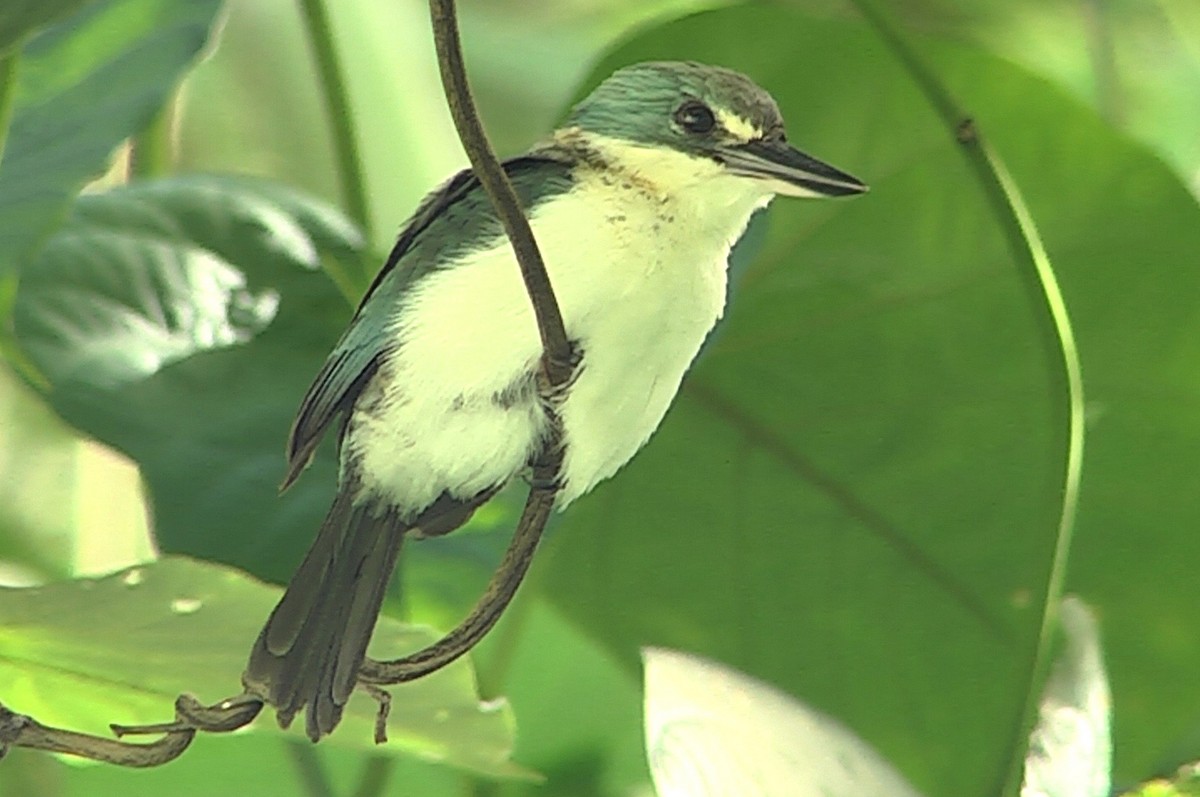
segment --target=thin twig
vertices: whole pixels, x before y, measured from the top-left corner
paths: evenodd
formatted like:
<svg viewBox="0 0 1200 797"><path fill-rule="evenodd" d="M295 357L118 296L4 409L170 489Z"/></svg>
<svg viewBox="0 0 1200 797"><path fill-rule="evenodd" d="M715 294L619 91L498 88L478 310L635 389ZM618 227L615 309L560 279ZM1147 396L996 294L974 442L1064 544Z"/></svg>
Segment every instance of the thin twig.
<svg viewBox="0 0 1200 797"><path fill-rule="evenodd" d="M71 755L106 763L138 768L159 766L176 758L189 746L197 731L228 732L244 726L253 720L262 709L264 703L254 695L244 693L211 706L204 706L191 695L181 695L175 702L175 722L138 726L110 725L116 736L135 735L162 735L161 739L148 743L132 743L43 725L29 716L18 714L0 704L0 758L12 747L21 747Z"/></svg>
<svg viewBox="0 0 1200 797"><path fill-rule="evenodd" d="M0 704L0 757L11 747L20 747L77 756L104 763L137 768L153 767L169 762L185 751L197 732L193 729L180 729L164 734L161 739L148 743L130 743L43 725L27 715L17 714Z"/></svg>
<svg viewBox="0 0 1200 797"><path fill-rule="evenodd" d="M116 736L168 733L183 730L197 730L216 733L232 732L248 724L256 718L264 706L263 699L247 691L211 706L205 706L196 698L189 694L180 695L175 702L175 722L135 726L109 725Z"/></svg>
<svg viewBox="0 0 1200 797"><path fill-rule="evenodd" d="M557 388L567 383L573 370L571 346L565 332L562 317L539 250L511 183L499 162L486 136L474 105L465 73L454 0L430 0L431 18L440 71L450 112L473 169L497 213L514 250L535 314L544 351L542 366L551 385Z"/></svg>

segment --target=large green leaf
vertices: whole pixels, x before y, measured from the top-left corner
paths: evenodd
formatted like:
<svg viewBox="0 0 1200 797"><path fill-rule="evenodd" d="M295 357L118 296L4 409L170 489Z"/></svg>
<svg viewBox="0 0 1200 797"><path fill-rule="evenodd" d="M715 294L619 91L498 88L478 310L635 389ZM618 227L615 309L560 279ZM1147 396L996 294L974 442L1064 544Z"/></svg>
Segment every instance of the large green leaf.
<svg viewBox="0 0 1200 797"><path fill-rule="evenodd" d="M34 716L42 723L97 734L108 734L108 723L139 724L169 720L174 697L183 692L194 693L206 702L216 702L238 692L244 659L264 617L278 598L278 590L221 567L177 557L102 578L63 582L37 588L0 590L0 683L5 683L3 702L12 710ZM411 754L492 775L511 776L522 772L507 760L513 744L513 717L502 702L480 702L469 666L462 662L412 684L394 689L387 747L373 744L374 702L364 694L352 697L345 720L330 740L332 744ZM384 657L396 656L437 641L433 632L382 620L372 641L372 653ZM261 730L277 729L268 711L252 727Z"/></svg>
<svg viewBox="0 0 1200 797"><path fill-rule="evenodd" d="M23 37L31 33L41 26L70 13L83 4L86 0L9 0L0 7L0 53L20 42Z"/></svg>
<svg viewBox="0 0 1200 797"><path fill-rule="evenodd" d="M60 222L71 199L87 181L103 173L116 146L145 127L204 47L221 0L192 0L183 4L172 0L101 0L88 5L69 18L40 32L21 50L14 112L0 167L0 275L6 274Z"/></svg>
<svg viewBox="0 0 1200 797"><path fill-rule="evenodd" d="M311 538L334 482L332 460L321 456L308 476L281 502L276 486L282 474L282 448L296 404L350 311L320 268L324 258L352 268L362 243L356 229L328 207L276 185L244 178L195 176L158 181L79 198L71 219L24 269L14 318L20 345L51 380L50 402L68 421L127 453L138 462L150 489L156 538L161 549L231 563L267 578L285 580Z"/></svg>
<svg viewBox="0 0 1200 797"><path fill-rule="evenodd" d="M638 787L649 780L642 731L642 695L636 676L531 590L523 590L493 632L471 653L485 693L503 694L509 701L518 720L519 733L513 758L547 776L545 793L565 797L591 797L642 794ZM511 797L520 786L509 784L502 794Z"/></svg>
<svg viewBox="0 0 1200 797"><path fill-rule="evenodd" d="M633 667L638 645L655 644L704 653L778 685L851 726L930 795L995 795L1014 751L1057 523L1065 456L1057 355L994 216L955 139L885 45L860 23L823 20L778 8L744 7L697 16L646 33L617 50L597 68L593 81L621 64L651 58L695 58L745 70L776 94L798 145L868 180L873 193L845 204L775 204L765 250L734 287L727 318L660 432L626 471L569 512L541 574L555 601ZM1165 168L1049 87L997 59L927 41L920 51L965 103L1027 191L1078 321L1093 400L1104 392L1103 372L1123 391L1145 383L1169 386L1173 412L1128 403L1125 417L1165 447L1160 461L1132 437L1099 439L1096 448L1125 456L1096 466L1157 502L1162 544L1147 552L1154 569L1195 560L1196 540L1182 520L1200 490L1182 490L1181 447L1196 444L1195 415L1177 400L1197 395L1195 379L1180 364L1198 353L1193 310L1200 214ZM1170 716L1173 730L1197 715L1181 707L1178 687L1197 653L1195 636L1181 637L1195 610L1179 589L1130 601L1131 565L1097 543L1101 535L1129 534L1085 506L1080 551L1126 589L1105 591L1096 576L1074 587L1101 609L1112 645L1118 716L1123 716L1119 661L1144 647L1116 649L1155 617L1178 648L1160 666L1179 670L1170 690L1159 680L1128 685L1129 699ZM1150 738L1171 739L1162 723L1145 720L1129 738L1142 746L1129 757L1146 767ZM1130 620L1118 628L1108 606Z"/></svg>
<svg viewBox="0 0 1200 797"><path fill-rule="evenodd" d="M1200 113L1200 6L1191 0L1155 0L1151 2L1113 2L1083 10L1075 0L927 0L893 0L889 4L908 25L949 38L973 42L1052 81L1095 110L1114 127L1146 143L1172 165L1179 177L1200 197L1200 136L1195 135L1194 121ZM816 8L821 0L798 0ZM853 14L854 3L842 7Z"/></svg>
<svg viewBox="0 0 1200 797"><path fill-rule="evenodd" d="M1200 714L1200 681L1195 676L1200 649L1194 592L1188 588L1200 550L1195 520L1200 516L1200 473L1195 465L1200 444L1200 325L1195 299L1200 293L1200 206L1157 157L1028 76L1006 69L1002 63L952 49L940 52L938 60L953 90L968 101L1021 182L1054 259L1078 337L1086 384L1088 430L1082 496L1067 588L1096 608L1104 630L1105 653L1113 685L1115 782L1131 782L1196 757Z"/></svg>
<svg viewBox="0 0 1200 797"><path fill-rule="evenodd" d="M844 720L930 794L992 794L1020 701L1057 506L1062 450L1046 350L1030 300L957 146L881 44L855 22L827 23L776 9L742 9L666 27L613 60L686 56L745 68L780 97L797 143L872 182L874 193L850 203L777 204L763 254L738 280L728 316L666 426L629 470L568 513L561 535L535 567L561 608L632 667L640 643L670 644L721 658ZM1044 231L1081 333L1094 425L1073 584L1103 616L1115 684L1118 773L1140 774L1198 715L1193 614L1183 590L1197 555L1196 412L1198 213L1161 165L1061 97L1009 65L926 42L924 50L1009 161ZM321 457L293 494L276 500L282 442L296 402L349 313L311 261L271 247L256 214L221 207L256 190L213 186L210 230L201 234L194 209L158 211L161 194L140 208L88 198L63 236L106 234L127 242L109 266L132 252L154 272L178 277L146 281L159 305L200 311L195 285L220 286L222 300L199 315L233 334L217 340L173 316L155 317L128 289L98 282L97 266L66 246L43 282L29 277L50 260L27 266L26 343L56 380L50 399L71 422L134 455L148 482L162 545L240 564L268 578L283 579L306 546L333 482L332 460ZM67 338L107 298L120 298L105 334L122 343L84 369ZM438 572L477 580L494 538L457 535L437 544ZM41 313L76 285L86 289L59 327ZM421 610L436 602L434 566L420 572ZM128 342L158 358L140 368L122 349ZM523 668L539 654L519 632ZM115 321L146 319L140 336ZM454 585L446 605L470 599ZM570 715L569 694L556 707Z"/></svg>

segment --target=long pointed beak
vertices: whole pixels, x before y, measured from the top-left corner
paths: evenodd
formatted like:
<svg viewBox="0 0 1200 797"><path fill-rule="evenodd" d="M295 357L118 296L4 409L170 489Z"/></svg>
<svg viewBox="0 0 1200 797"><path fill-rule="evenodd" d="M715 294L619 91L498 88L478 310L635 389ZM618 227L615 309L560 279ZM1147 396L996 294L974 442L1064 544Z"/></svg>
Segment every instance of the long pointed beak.
<svg viewBox="0 0 1200 797"><path fill-rule="evenodd" d="M717 158L734 174L770 181L772 190L781 195L801 197L832 197L854 195L866 192L869 188L858 179L796 149L783 141L759 139L745 144L718 148Z"/></svg>

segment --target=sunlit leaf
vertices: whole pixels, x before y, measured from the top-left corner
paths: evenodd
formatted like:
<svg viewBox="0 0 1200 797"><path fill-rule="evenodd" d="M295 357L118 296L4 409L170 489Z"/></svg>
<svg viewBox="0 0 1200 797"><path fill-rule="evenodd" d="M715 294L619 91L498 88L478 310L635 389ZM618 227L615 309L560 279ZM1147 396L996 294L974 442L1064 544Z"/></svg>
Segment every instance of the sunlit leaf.
<svg viewBox="0 0 1200 797"><path fill-rule="evenodd" d="M1074 0L973 0L969 4L953 0L895 0L885 5L900 7L898 14L907 25L961 41L970 41L1057 84L1105 118L1113 127L1146 143L1166 160L1196 196L1200 196L1200 137L1195 136L1192 121L1200 112L1200 6L1191 0L1155 0L1151 2L1112 2L1085 14ZM852 2L841 9L853 13Z"/></svg>
<svg viewBox="0 0 1200 797"><path fill-rule="evenodd" d="M1200 763L1193 763L1180 768L1170 780L1164 779L1158 779L1144 784L1133 790L1124 793L1122 797L1200 797Z"/></svg>
<svg viewBox="0 0 1200 797"><path fill-rule="evenodd" d="M169 243L160 238L103 229L58 232L40 262L23 283L21 333L28 354L43 367L43 372L56 384L79 380L108 391L152 375L167 365L197 353L244 343L265 329L277 312L279 296L271 292L255 293L247 289L245 276L215 255L194 245Z"/></svg>
<svg viewBox="0 0 1200 797"><path fill-rule="evenodd" d="M43 723L91 733L108 734L108 723L137 724L170 720L175 696L188 691L211 703L238 693L246 653L280 591L227 568L180 558L170 558L99 579L85 579L23 589L0 588L0 681L5 705L18 713L30 714ZM504 701L480 702L470 667L464 662L394 690L388 745L377 748L372 741L376 703L363 694L352 697L345 719L328 743L412 755L494 775L516 775L522 771L507 760L512 747L513 721ZM392 657L437 641L434 632L384 619L377 628L370 651L379 657ZM268 710L252 726L256 731L279 732ZM300 739L302 727L290 732Z"/></svg>

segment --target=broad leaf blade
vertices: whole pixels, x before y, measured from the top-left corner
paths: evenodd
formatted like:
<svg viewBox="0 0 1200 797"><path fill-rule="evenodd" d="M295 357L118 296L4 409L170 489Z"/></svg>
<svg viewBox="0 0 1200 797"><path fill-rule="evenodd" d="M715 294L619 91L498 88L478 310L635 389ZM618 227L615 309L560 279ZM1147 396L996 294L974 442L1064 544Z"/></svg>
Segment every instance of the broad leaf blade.
<svg viewBox="0 0 1200 797"><path fill-rule="evenodd" d="M27 353L54 384L83 383L108 392L152 375L164 367L199 352L225 348L249 340L267 327L278 309L278 294L249 291L243 274L212 253L197 246L104 228L63 230L54 237L35 270L24 280L18 322Z"/></svg>
<svg viewBox="0 0 1200 797"><path fill-rule="evenodd" d="M767 243L731 292L728 315L658 434L623 474L567 513L547 576L555 597L571 615L627 657L645 642L695 651L768 681L846 723L928 794L971 794L992 786L1022 690L1017 665L1031 656L1036 614L1012 597L1040 590L1036 567L1052 552L1063 452L1053 448L1058 397L1052 392L1039 325L1004 238L951 135L881 45L859 26L817 20L783 10L745 7L688 18L629 43L596 70L651 57L689 57L742 69L773 92L790 123L789 140L867 180L872 193L849 202L774 203ZM867 74L877 82L869 94L854 85ZM796 76L822 74L818 85Z"/></svg>
<svg viewBox="0 0 1200 797"><path fill-rule="evenodd" d="M628 43L597 68L594 80L621 64L649 58L694 58L746 70L777 96L797 145L866 179L872 194L844 203L774 203L767 244L731 292L729 312L661 430L623 473L566 513L544 574L554 601L631 664L637 647L648 643L700 652L771 682L849 725L927 794L994 794L1025 691L1048 564L1053 553L1064 467L1061 402L1036 297L1030 294L955 139L881 43L861 27L773 8L745 7L675 22ZM1151 546L1146 555L1189 562L1197 541L1183 521L1196 493L1182 485L1194 471L1173 467L1196 445L1195 414L1183 403L1137 411L1138 384L1160 384L1164 396L1197 395L1178 358L1197 356L1194 304L1179 297L1196 295L1197 209L1156 160L1109 132L1092 115L1017 69L968 49L922 42L923 51L1004 157L1031 206L1056 266L1077 329L1092 400L1102 391L1121 408L1120 434L1146 423L1169 456L1151 464L1134 437L1108 437L1105 517L1082 508L1078 538L1094 558L1088 583L1104 579L1113 613L1157 617L1174 640L1185 638L1195 615L1182 591L1157 591L1131 602L1128 554L1116 565L1111 540L1145 534L1144 526L1120 532L1114 492L1145 491L1170 518L1172 545ZM1177 723L1187 712L1159 682L1142 687ZM1196 658L1170 655L1177 685ZM1133 462L1145 466L1147 478L1130 479ZM1110 539L1106 555L1091 532ZM1173 362L1164 373L1148 364Z"/></svg>
<svg viewBox="0 0 1200 797"><path fill-rule="evenodd" d="M213 703L238 692L246 654L279 592L230 569L181 558L169 558L99 579L84 579L25 589L0 588L0 682L5 683L4 703L15 712L30 714L43 723L91 733L108 734L108 723L135 724L168 721L175 696L187 691ZM374 701L356 694L330 744L416 755L495 776L514 776L522 771L507 760L513 744L513 720L504 702L480 702L470 668L464 661L394 691L387 747L373 745ZM384 618L377 627L370 652L385 657L400 655L437 641L433 631L403 625ZM277 731L268 710L252 727L261 731Z"/></svg>
<svg viewBox="0 0 1200 797"><path fill-rule="evenodd" d="M312 537L334 481L332 461L321 456L309 477L282 501L278 496L283 444L295 406L350 311L319 268L324 259L355 260L363 243L356 229L328 207L276 185L257 180L197 176L149 183L80 198L71 220L24 270L15 315L19 343L52 379L51 403L68 421L134 457L149 485L159 548L234 564L267 579L285 580Z"/></svg>
<svg viewBox="0 0 1200 797"><path fill-rule="evenodd" d="M1200 701L1200 681L1194 677L1200 638L1195 632L1195 600L1188 588L1200 549L1194 518L1200 516L1200 484L1193 464L1200 445L1200 369L1200 320L1194 300L1200 291L1200 206L1158 157L1046 87L1044 82L961 46L930 46L952 90L978 110L977 120L1017 178L1053 259L1079 343L1086 389L1088 434L1083 486L1067 584L1103 617L1107 665L1118 688L1114 696L1114 782L1136 782L1190 745ZM1131 589L1131 584L1156 584L1162 588Z"/></svg>
<svg viewBox="0 0 1200 797"><path fill-rule="evenodd" d="M0 54L21 41L24 37L43 25L65 16L84 4L85 0L7 0L0 8Z"/></svg>
<svg viewBox="0 0 1200 797"><path fill-rule="evenodd" d="M37 34L22 50L14 113L0 166L0 275L7 273L41 242L66 211L70 201L85 183L104 172L115 149L122 141L144 128L204 47L221 1L198 0L182 3L165 0L104 0L90 4L73 16Z"/></svg>

